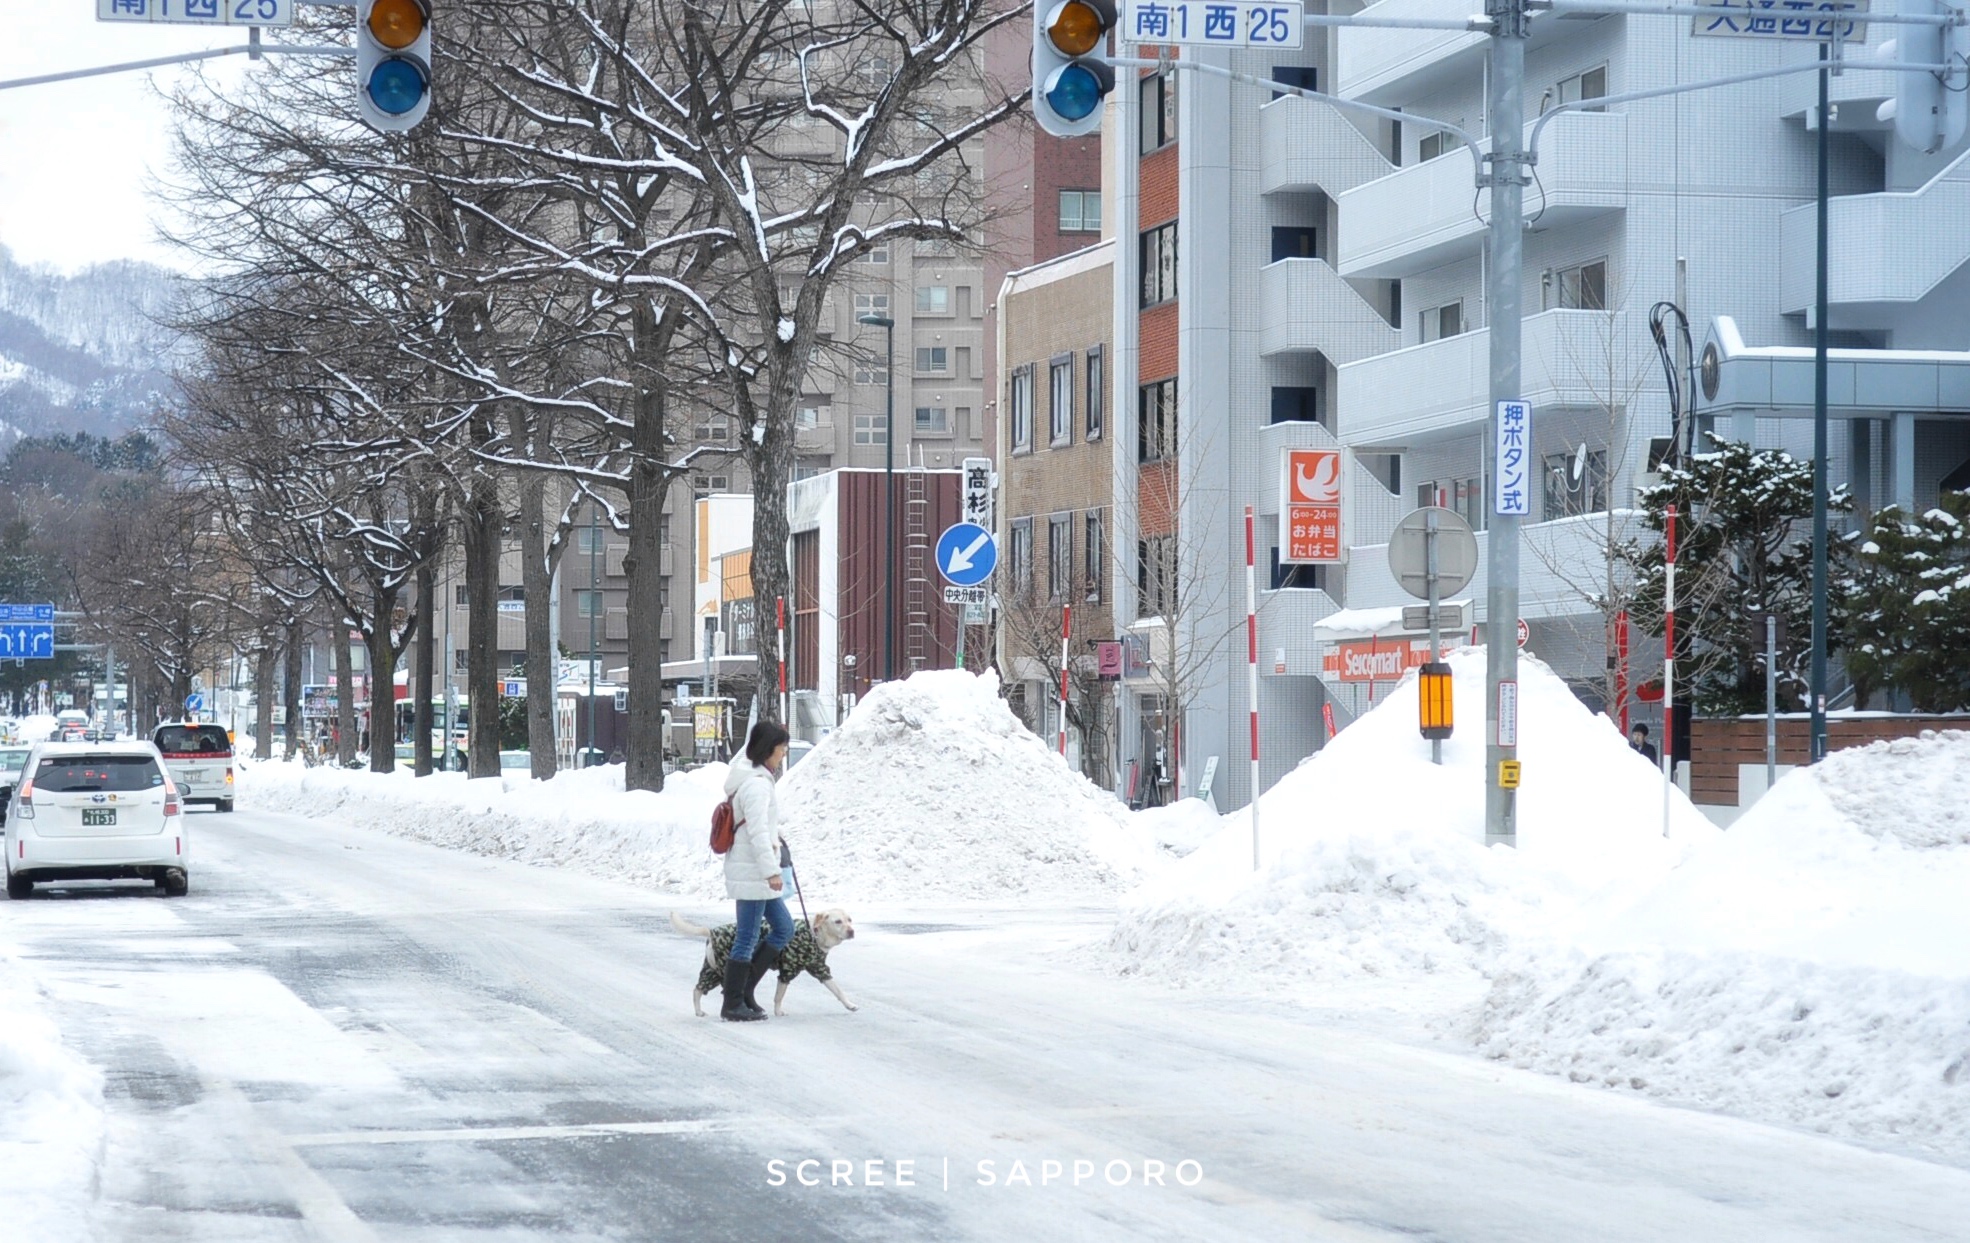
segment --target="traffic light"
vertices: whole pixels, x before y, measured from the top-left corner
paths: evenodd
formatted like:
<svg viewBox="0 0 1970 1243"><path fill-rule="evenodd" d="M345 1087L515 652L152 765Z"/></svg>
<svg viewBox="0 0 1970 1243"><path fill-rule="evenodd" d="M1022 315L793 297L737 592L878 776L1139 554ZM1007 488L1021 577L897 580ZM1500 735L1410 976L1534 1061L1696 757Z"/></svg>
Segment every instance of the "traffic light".
<svg viewBox="0 0 1970 1243"><path fill-rule="evenodd" d="M422 120L429 109L431 93L430 6L427 0L357 0L356 64L358 109L364 120L378 131L399 132L410 130Z"/></svg>
<svg viewBox="0 0 1970 1243"><path fill-rule="evenodd" d="M1970 57L1970 28L1960 24L1948 26L1900 26L1892 43L1892 58L1905 65L1948 65L1944 73L1905 69L1894 73L1895 95L1877 109L1877 120L1892 121L1898 138L1914 149L1931 154L1954 146L1963 138L1970 115L1970 74L1966 74L1966 57ZM1949 16L1960 11L1940 0L1909 0L1902 10L1907 13Z"/></svg>
<svg viewBox="0 0 1970 1243"><path fill-rule="evenodd" d="M1035 0L1033 16L1033 106L1037 121L1047 133L1063 137L1090 134L1100 129L1102 100L1115 86L1114 68L1105 59L1105 42L1118 17L1112 0Z"/></svg>

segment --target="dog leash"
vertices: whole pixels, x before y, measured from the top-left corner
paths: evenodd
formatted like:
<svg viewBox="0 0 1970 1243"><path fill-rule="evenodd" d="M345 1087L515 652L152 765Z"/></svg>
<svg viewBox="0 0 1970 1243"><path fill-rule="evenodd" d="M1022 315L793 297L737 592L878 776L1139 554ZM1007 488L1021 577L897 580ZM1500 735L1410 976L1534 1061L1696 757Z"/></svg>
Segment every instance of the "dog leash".
<svg viewBox="0 0 1970 1243"><path fill-rule="evenodd" d="M783 841L783 847L786 851L788 869L793 878L796 894L802 913L803 920L809 922L810 931L813 927L804 902L804 897L798 877L797 867L793 864L790 848L786 848Z"/></svg>

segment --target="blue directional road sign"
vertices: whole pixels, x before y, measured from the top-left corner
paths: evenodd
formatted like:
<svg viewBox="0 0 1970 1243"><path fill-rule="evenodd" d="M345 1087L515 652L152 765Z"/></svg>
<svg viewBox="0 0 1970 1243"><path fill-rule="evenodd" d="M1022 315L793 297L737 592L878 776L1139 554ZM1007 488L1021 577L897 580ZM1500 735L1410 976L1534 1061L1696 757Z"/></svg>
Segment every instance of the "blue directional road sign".
<svg viewBox="0 0 1970 1243"><path fill-rule="evenodd" d="M204 709L204 700L202 694L194 693L187 696L185 702L186 712L195 713Z"/></svg>
<svg viewBox="0 0 1970 1243"><path fill-rule="evenodd" d="M995 541L990 531L974 523L956 523L945 530L938 541L935 553L937 565L943 576L954 585L963 587L979 585L989 579L995 569L998 554Z"/></svg>
<svg viewBox="0 0 1970 1243"><path fill-rule="evenodd" d="M0 623L53 623L55 609L53 604L22 604L0 603Z"/></svg>
<svg viewBox="0 0 1970 1243"><path fill-rule="evenodd" d="M54 628L51 622L0 622L0 658L13 659L54 659Z"/></svg>

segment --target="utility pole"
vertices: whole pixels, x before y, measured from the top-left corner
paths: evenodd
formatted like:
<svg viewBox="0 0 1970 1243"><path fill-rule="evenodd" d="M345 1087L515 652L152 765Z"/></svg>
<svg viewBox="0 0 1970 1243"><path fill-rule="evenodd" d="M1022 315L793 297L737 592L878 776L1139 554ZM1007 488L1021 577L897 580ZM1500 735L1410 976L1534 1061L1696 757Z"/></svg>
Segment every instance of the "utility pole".
<svg viewBox="0 0 1970 1243"><path fill-rule="evenodd" d="M597 555L599 547L599 506L591 500L591 524L589 530L590 585L588 595L589 632L588 639L588 688L586 744L577 767L591 766L596 744L596 724L597 640L596 619L600 603L598 589Z"/></svg>
<svg viewBox="0 0 1970 1243"><path fill-rule="evenodd" d="M1530 30L1526 0L1486 0L1486 13L1493 23L1489 48L1487 117L1490 130L1488 166L1480 171L1478 185L1490 190L1489 253L1486 267L1492 453L1502 444L1505 405L1520 398L1521 272L1523 253L1523 194L1530 170L1523 143L1523 90L1525 45ZM1504 481L1494 478L1488 541L1486 724L1486 844L1516 845L1515 792L1500 783L1503 763L1517 759L1517 627L1519 616L1519 568L1520 514L1503 512Z"/></svg>
<svg viewBox="0 0 1970 1243"><path fill-rule="evenodd" d="M886 397L884 442L885 446L884 489L884 622L883 677L886 682L894 680L894 637L895 591L893 469L894 419L894 319L888 316L864 315L857 322L884 328L886 333L886 360L885 373Z"/></svg>
<svg viewBox="0 0 1970 1243"><path fill-rule="evenodd" d="M1825 757L1827 748L1826 695L1828 532L1827 496L1828 416L1828 242L1829 186L1828 169L1829 81L1832 44L1821 42L1818 74L1815 362L1812 545L1812 587L1809 686L1810 734L1808 764L1815 764Z"/></svg>

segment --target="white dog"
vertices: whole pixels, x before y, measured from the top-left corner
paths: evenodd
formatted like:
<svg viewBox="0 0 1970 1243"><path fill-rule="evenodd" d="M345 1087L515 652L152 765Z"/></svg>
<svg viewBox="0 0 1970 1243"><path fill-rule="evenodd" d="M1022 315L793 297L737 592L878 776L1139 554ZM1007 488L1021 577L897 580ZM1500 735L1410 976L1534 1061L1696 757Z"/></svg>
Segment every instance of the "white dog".
<svg viewBox="0 0 1970 1243"><path fill-rule="evenodd" d="M834 979L826 958L831 950L856 936L852 920L844 910L837 908L817 912L811 922L797 919L793 937L783 951L777 967L778 977L772 1013L784 1016L783 1002L791 982L804 971L822 983L850 1012L858 1009ZM673 926L684 935L702 938L706 945L704 963L692 993L693 1012L701 1017L705 1014L702 1004L703 997L722 988L724 968L734 940L737 925L730 923L707 929L690 923L673 911L670 916Z"/></svg>

